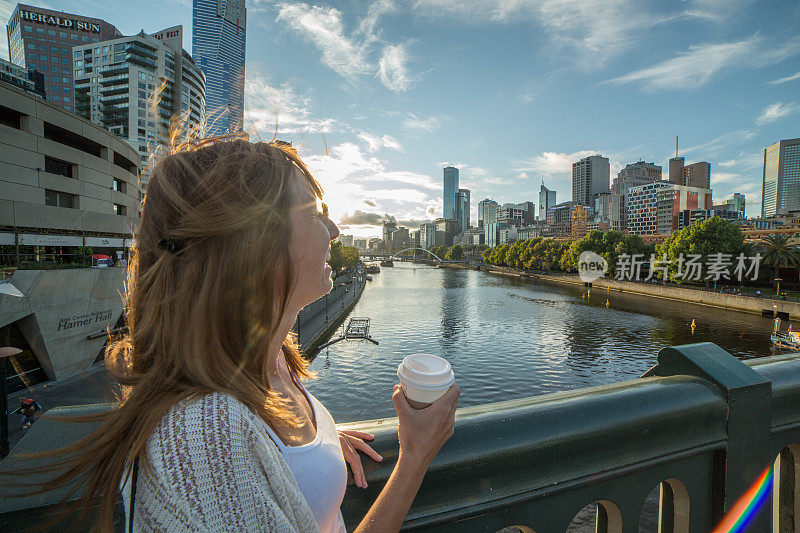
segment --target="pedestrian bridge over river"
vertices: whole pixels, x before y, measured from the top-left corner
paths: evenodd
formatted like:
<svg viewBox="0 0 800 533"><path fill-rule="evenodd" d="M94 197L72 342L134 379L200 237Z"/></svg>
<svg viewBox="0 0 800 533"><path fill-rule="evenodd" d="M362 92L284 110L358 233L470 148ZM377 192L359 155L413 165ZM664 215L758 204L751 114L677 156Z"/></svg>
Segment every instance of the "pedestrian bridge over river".
<svg viewBox="0 0 800 533"><path fill-rule="evenodd" d="M658 364L641 378L618 383L459 409L454 433L431 465L404 525L403 531L495 532L509 526L539 533L564 532L578 512L593 501L597 503L597 532L638 532L643 502L655 487L659 492L659 531L708 533L767 468L773 467L774 486L748 531L797 531L800 511L797 482L800 478L800 353L740 361L710 342L665 348L658 354ZM357 525L386 483L399 454L395 417L341 425L339 429L354 429L375 434L372 447L385 458L381 464L363 457L369 489L362 490L349 483L342 509L349 531ZM0 531L20 531L47 520L64 491L37 498L10 498L5 488L0 501ZM0 468L1 472L21 465L21 453L40 450L43 445L60 446L86 433L92 426L64 426L44 419L35 425ZM107 404L53 409L51 413L61 415L88 414L112 407Z"/></svg>

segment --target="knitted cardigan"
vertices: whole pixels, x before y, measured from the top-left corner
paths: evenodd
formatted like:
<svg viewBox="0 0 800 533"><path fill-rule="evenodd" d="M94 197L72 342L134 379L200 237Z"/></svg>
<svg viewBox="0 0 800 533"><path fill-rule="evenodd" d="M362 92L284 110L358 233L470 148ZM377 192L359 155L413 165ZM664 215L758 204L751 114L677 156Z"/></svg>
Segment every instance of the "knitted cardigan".
<svg viewBox="0 0 800 533"><path fill-rule="evenodd" d="M232 531L293 533L318 532L316 522L291 470L278 449L266 432L260 419L243 404L228 394L212 393L201 398L179 402L168 411L148 439L146 461L141 461L138 471L134 508L134 531ZM126 515L129 500L125 497Z"/></svg>

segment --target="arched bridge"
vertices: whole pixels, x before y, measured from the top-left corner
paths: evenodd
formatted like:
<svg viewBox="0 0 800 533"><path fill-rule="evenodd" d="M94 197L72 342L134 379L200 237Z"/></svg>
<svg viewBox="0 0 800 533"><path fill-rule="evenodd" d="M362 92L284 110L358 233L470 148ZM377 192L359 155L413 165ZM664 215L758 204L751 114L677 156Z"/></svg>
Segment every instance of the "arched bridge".
<svg viewBox="0 0 800 533"><path fill-rule="evenodd" d="M400 254L410 251L419 250L433 257L431 260L441 263L448 262L438 256L429 250L417 247L410 247L391 254L378 252L366 252L362 253L362 257L368 257L374 260L376 259L403 260L412 260L415 258L409 257L401 257Z"/></svg>

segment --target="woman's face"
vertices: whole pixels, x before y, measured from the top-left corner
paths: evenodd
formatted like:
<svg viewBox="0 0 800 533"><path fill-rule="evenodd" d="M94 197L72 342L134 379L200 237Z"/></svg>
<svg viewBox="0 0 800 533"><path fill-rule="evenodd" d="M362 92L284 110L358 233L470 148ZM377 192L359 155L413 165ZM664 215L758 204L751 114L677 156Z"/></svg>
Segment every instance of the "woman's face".
<svg viewBox="0 0 800 533"><path fill-rule="evenodd" d="M298 310L328 293L332 288L331 269L326 262L330 249L330 242L339 236L339 228L323 213L322 204L318 205L318 200L307 180L299 170L295 169L292 190L294 203L290 216L291 231L290 254L292 266L296 281L290 300L290 305Z"/></svg>

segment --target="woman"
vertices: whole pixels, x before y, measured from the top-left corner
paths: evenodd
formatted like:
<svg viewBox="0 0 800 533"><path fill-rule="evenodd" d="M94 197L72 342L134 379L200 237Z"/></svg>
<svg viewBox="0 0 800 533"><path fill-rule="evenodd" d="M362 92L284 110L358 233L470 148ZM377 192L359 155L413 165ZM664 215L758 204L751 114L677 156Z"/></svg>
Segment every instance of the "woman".
<svg viewBox="0 0 800 533"><path fill-rule="evenodd" d="M355 432L337 432L330 414L299 382L311 376L290 331L300 309L332 289L326 257L339 229L316 204L323 192L291 147L235 139L212 141L168 156L153 169L128 271L127 335L109 346L106 357L112 376L124 386L120 406L103 416L103 425L90 436L67 449L66 472L48 484L53 488L89 471L83 504L100 499L99 529L109 530L121 479L129 526L136 531L345 531L339 508L346 488L346 459L358 487L367 486L357 449L382 460L362 439L372 436ZM459 390L455 384L440 400L420 412L409 407L398 385L391 396L399 417L399 459L388 482L356 531L398 531L431 461L452 433Z"/></svg>

